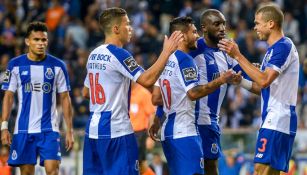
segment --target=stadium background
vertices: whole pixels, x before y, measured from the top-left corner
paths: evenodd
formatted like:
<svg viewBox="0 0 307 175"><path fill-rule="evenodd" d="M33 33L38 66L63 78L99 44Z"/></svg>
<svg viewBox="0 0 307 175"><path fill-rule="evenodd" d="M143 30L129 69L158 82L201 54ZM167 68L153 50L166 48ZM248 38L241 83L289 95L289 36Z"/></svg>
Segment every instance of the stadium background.
<svg viewBox="0 0 307 175"><path fill-rule="evenodd" d="M261 62L267 46L266 42L258 41L253 30L254 13L258 5L263 2L271 2L269 0L141 0L17 0L0 0L0 62L1 84L8 61L12 58L25 52L24 35L27 25L32 21L43 21L47 23L49 30L49 48L48 52L64 60L68 68L72 88L71 95L74 109L75 145L74 149L69 152L62 151L63 159L61 166L61 175L67 175L82 174L82 153L84 129L88 115L88 101L82 98L81 91L86 71L85 67L88 55L92 49L101 44L104 38L97 21L97 17L104 8L115 6L125 8L128 13L134 29L134 35L130 43L125 46L134 56L138 63L147 68L156 60L162 47L163 35L167 34L169 21L175 16L191 16L196 22L196 26L199 27L199 17L202 11L209 8L219 9L225 16L227 20L227 36L235 39L244 55L252 62ZM260 98L237 87L230 87L222 107L220 122L223 129L222 144L225 154L220 163L221 175L228 175L234 169L238 169L242 175L248 175L252 170L252 161L257 129L261 121L260 114ZM298 49L300 56L300 76L297 111L299 118L299 127L293 152L293 162L295 163L298 175L305 175L303 171L307 174L307 109L306 105L307 101L307 0L276 0L275 2L281 7L285 15L284 28L285 35L292 38ZM150 141L147 145L147 158L150 165L154 153L162 153L159 143L154 144ZM16 102L10 120L10 127L12 131L17 111ZM0 157L2 161L5 156L5 149L1 148ZM37 167L37 175L44 174L43 169ZM3 91L0 91L0 96L2 104ZM11 174L19 174L14 169ZM61 114L61 107L57 106L60 114Z"/></svg>

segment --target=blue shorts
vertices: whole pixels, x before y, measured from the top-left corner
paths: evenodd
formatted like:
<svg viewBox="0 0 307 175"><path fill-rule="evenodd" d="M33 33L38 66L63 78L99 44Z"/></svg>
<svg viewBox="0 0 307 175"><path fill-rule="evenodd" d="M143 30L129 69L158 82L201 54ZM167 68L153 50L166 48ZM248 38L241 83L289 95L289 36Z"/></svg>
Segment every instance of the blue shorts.
<svg viewBox="0 0 307 175"><path fill-rule="evenodd" d="M162 141L162 145L164 153L166 157L168 165L170 172L171 175L194 175L195 173L200 174L204 174L204 167L203 154L201 146L201 138L198 136L189 136L191 137L187 137L176 139L168 139L164 141Z"/></svg>
<svg viewBox="0 0 307 175"><path fill-rule="evenodd" d="M222 154L221 151L220 136L219 127L217 124L215 127L217 128L213 129L212 127L214 127L215 126L208 125L198 125L199 134L200 134L202 141L202 147L204 154L204 160L217 160L221 155Z"/></svg>
<svg viewBox="0 0 307 175"><path fill-rule="evenodd" d="M139 175L138 149L136 139L133 133L129 135L123 136L117 138L107 139L92 139L87 136L85 137L83 155L83 175Z"/></svg>
<svg viewBox="0 0 307 175"><path fill-rule="evenodd" d="M11 166L17 166L27 164L31 164L35 165L37 162L37 157L40 156L40 165L44 167L44 160L61 160L60 137L59 133L55 132L45 132L41 133L36 133L32 134L22 133L15 134L13 137L12 143L10 147L10 155L7 163Z"/></svg>
<svg viewBox="0 0 307 175"><path fill-rule="evenodd" d="M289 167L289 161L291 156L293 143L294 141L295 135L290 135L276 131L268 129L261 128L259 132L258 138L257 140L254 161L256 163L267 164L271 166L273 168L277 170L287 172Z"/></svg>

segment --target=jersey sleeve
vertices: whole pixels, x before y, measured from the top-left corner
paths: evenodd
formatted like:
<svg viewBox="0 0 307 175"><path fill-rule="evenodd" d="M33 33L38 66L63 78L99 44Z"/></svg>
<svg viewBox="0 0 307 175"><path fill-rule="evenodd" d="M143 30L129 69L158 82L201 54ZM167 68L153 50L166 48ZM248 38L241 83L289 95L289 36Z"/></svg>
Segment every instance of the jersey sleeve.
<svg viewBox="0 0 307 175"><path fill-rule="evenodd" d="M179 79L181 84L185 89L186 93L187 92L191 89L199 84L199 81L198 70L192 58L189 58L188 55L185 59L181 59L180 63L179 61L179 66L180 72Z"/></svg>
<svg viewBox="0 0 307 175"><path fill-rule="evenodd" d="M283 71L287 66L289 62L287 58L290 53L291 47L292 46L287 44L281 43L272 48L272 49L269 56L269 60L267 66L268 67L269 67L280 73L284 72Z"/></svg>
<svg viewBox="0 0 307 175"><path fill-rule="evenodd" d="M88 88L90 87L89 76L88 78L89 74L87 72L84 82L84 86Z"/></svg>
<svg viewBox="0 0 307 175"><path fill-rule="evenodd" d="M18 76L17 67L14 67L12 62L10 61L8 65L7 69L4 75L2 86L2 90L10 90L8 91L16 92L18 85Z"/></svg>
<svg viewBox="0 0 307 175"><path fill-rule="evenodd" d="M71 90L69 78L67 70L65 63L63 63L60 67L58 74L57 83L56 81L57 92L60 93L67 91L70 91Z"/></svg>
<svg viewBox="0 0 307 175"><path fill-rule="evenodd" d="M140 66L138 65L136 61L131 54L127 51L121 48L118 48L112 45L110 45L107 47L111 53L115 56L118 62L114 63L114 67L126 77L127 77L135 82L136 82L139 77L144 71L144 69Z"/></svg>

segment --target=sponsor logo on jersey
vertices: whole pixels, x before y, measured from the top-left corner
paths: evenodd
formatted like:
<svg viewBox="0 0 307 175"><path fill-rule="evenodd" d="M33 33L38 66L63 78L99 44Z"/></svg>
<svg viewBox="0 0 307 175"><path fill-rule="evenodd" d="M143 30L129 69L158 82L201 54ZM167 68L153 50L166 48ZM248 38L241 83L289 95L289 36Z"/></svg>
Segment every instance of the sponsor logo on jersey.
<svg viewBox="0 0 307 175"><path fill-rule="evenodd" d="M194 67L188 67L190 68L186 68L181 71L183 71L184 79L186 82L190 81L197 80L197 73Z"/></svg>
<svg viewBox="0 0 307 175"><path fill-rule="evenodd" d="M263 156L263 154L261 153L257 153L255 157L260 158L264 157Z"/></svg>
<svg viewBox="0 0 307 175"><path fill-rule="evenodd" d="M51 84L47 82L41 83L33 83L29 82L29 83L24 84L24 92L29 92L27 93L34 91L38 92L43 91L45 93L50 93L52 89L52 88Z"/></svg>
<svg viewBox="0 0 307 175"><path fill-rule="evenodd" d="M10 77L11 73L9 70L6 70L4 77L4 78L3 82L8 83L10 81Z"/></svg>
<svg viewBox="0 0 307 175"><path fill-rule="evenodd" d="M200 166L203 170L204 166L204 158L201 158L200 161Z"/></svg>
<svg viewBox="0 0 307 175"><path fill-rule="evenodd" d="M26 76L28 75L28 71L23 71L22 70L21 75Z"/></svg>
<svg viewBox="0 0 307 175"><path fill-rule="evenodd" d="M16 160L18 156L16 150L13 150L11 158L13 159L11 160Z"/></svg>
<svg viewBox="0 0 307 175"><path fill-rule="evenodd" d="M217 154L219 149L217 144L215 143L213 143L211 147L211 153L216 154Z"/></svg>
<svg viewBox="0 0 307 175"><path fill-rule="evenodd" d="M132 72L137 69L139 65L137 63L133 57L130 57L126 59L125 58L124 63L130 72Z"/></svg>
<svg viewBox="0 0 307 175"><path fill-rule="evenodd" d="M45 73L45 77L48 79L52 79L54 76L54 74L51 68L47 68Z"/></svg>

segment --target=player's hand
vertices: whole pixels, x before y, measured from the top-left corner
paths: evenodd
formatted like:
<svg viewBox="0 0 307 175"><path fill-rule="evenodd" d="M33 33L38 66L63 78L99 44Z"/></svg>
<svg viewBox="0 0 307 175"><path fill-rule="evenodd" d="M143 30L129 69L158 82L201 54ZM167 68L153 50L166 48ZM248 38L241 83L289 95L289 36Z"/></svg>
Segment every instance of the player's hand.
<svg viewBox="0 0 307 175"><path fill-rule="evenodd" d="M179 43L183 41L183 36L182 32L178 31L174 31L176 32L173 32L171 36L168 38L165 34L163 46L163 51L165 51L169 53L170 54L177 50Z"/></svg>
<svg viewBox="0 0 307 175"><path fill-rule="evenodd" d="M5 129L1 131L1 141L3 145L7 145L10 146L11 144L11 137L9 131L6 129Z"/></svg>
<svg viewBox="0 0 307 175"><path fill-rule="evenodd" d="M74 144L74 140L73 131L68 131L66 132L65 147L66 151L68 151L72 149Z"/></svg>
<svg viewBox="0 0 307 175"><path fill-rule="evenodd" d="M229 56L235 59L237 59L237 57L241 54L237 44L231 39L227 39L223 38L225 39L220 40L218 44L219 49L226 52Z"/></svg>
<svg viewBox="0 0 307 175"><path fill-rule="evenodd" d="M240 71L237 73L233 74L232 78L228 83L232 84L233 85L237 85L241 83L242 78L241 74L243 73Z"/></svg>
<svg viewBox="0 0 307 175"><path fill-rule="evenodd" d="M261 65L258 63L252 63L253 65L259 69L261 68Z"/></svg>
<svg viewBox="0 0 307 175"><path fill-rule="evenodd" d="M156 116L155 115L154 121L150 128L149 129L149 136L150 136L152 140L156 141L160 141L159 137L158 136L158 132L160 128L161 124L160 126L160 119Z"/></svg>
<svg viewBox="0 0 307 175"><path fill-rule="evenodd" d="M223 83L230 83L232 79L234 76L234 71L231 69L230 69L226 71L221 73L221 76L219 77Z"/></svg>

